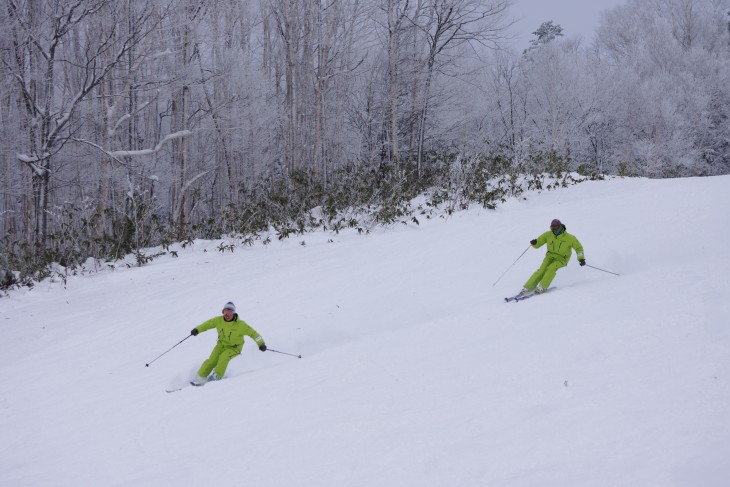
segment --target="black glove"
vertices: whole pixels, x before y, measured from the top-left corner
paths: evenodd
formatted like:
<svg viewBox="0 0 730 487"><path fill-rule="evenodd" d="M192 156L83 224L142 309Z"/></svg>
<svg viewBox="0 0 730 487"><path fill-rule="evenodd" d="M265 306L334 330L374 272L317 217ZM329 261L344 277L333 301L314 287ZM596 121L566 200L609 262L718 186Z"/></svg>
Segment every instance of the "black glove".
<svg viewBox="0 0 730 487"><path fill-rule="evenodd" d="M199 332L196 327L191 330L191 335L194 336L196 336Z"/></svg>
<svg viewBox="0 0 730 487"><path fill-rule="evenodd" d="M534 239L530 241L531 246L532 245L536 245L537 241L538 240Z"/></svg>
<svg viewBox="0 0 730 487"><path fill-rule="evenodd" d="M582 266L586 265L586 260L584 259L579 259L579 265Z"/></svg>
<svg viewBox="0 0 730 487"><path fill-rule="evenodd" d="M259 346L259 350L263 352L265 352L267 350L267 346L264 344L263 344Z"/></svg>

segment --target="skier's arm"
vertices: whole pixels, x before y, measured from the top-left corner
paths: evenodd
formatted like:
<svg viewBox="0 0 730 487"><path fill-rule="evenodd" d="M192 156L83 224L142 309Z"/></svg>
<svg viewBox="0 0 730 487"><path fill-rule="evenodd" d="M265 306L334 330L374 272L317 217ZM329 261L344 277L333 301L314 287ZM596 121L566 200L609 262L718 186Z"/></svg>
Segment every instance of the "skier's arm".
<svg viewBox="0 0 730 487"><path fill-rule="evenodd" d="M572 246L576 253L576 256L579 261L585 261L584 250L581 244L578 239L574 237L573 240L574 240Z"/></svg>
<svg viewBox="0 0 730 487"><path fill-rule="evenodd" d="M249 326L245 334L250 337L254 340L261 351L266 351L266 345L264 340L259 333Z"/></svg>
<svg viewBox="0 0 730 487"><path fill-rule="evenodd" d="M534 248L538 248L545 244L547 241L547 234L550 232L547 232L542 234L536 239L534 239L535 243L533 244L531 240L531 243Z"/></svg>
<svg viewBox="0 0 730 487"><path fill-rule="evenodd" d="M212 318L194 328L191 332L192 335L196 335L199 333L204 332L210 329L215 327L215 322L216 318Z"/></svg>

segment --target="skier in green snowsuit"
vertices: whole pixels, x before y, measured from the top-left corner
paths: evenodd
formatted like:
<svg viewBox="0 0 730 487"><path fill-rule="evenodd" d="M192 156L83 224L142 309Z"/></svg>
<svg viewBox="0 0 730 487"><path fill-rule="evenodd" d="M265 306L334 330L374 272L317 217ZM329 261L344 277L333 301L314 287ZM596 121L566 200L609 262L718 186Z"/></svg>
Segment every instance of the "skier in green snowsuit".
<svg viewBox="0 0 730 487"><path fill-rule="evenodd" d="M582 246L576 237L566 232L566 226L557 219L553 219L549 230L530 242L535 249L547 244L547 253L539 269L527 280L520 294L524 295L533 291L539 294L545 292L554 278L558 269L566 266L571 256L571 249L575 250L580 266L584 266L586 263Z"/></svg>
<svg viewBox="0 0 730 487"><path fill-rule="evenodd" d="M235 305L231 302L227 302L223 309L222 316L218 316L206 321L192 330L190 334L194 336L216 327L218 334L218 340L208 359L203 362L198 372L198 377L193 381L194 385L199 385L211 380L217 380L223 377L230 360L239 355L244 344L244 335L253 339L258 345L262 352L267 350L264 340L260 335L236 314Z"/></svg>

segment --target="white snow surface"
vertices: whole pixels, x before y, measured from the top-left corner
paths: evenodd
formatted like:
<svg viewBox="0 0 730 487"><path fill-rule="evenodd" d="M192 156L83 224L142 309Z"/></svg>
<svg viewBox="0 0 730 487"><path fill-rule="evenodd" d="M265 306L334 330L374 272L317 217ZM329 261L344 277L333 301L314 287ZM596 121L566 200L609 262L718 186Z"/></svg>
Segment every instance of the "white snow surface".
<svg viewBox="0 0 730 487"><path fill-rule="evenodd" d="M321 232L222 253L216 249L220 242L203 241L140 267L107 270L12 292L0 300L0 371L4 382L0 399L0 486L201 486L208 485L291 486L730 486L730 278L730 176L671 180L613 179L515 198L493 211L475 208L446 217L376 230L370 235ZM274 350L304 355L302 359L258 350L251 341L231 363L225 380L168 394L164 389L185 384L216 343L215 330L185 340L193 327L218 314L229 299ZM509 267L555 217L584 244L588 264L620 274L616 276L572 262L556 275L554 292L518 303L505 303L539 265L546 250L531 250ZM145 368L149 362L182 339L182 343Z"/></svg>

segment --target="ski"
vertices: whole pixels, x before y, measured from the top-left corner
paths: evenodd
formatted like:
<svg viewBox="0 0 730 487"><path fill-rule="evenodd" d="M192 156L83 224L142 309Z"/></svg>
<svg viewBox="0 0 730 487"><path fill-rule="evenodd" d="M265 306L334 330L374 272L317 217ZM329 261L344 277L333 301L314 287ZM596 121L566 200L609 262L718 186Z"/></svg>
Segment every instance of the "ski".
<svg viewBox="0 0 730 487"><path fill-rule="evenodd" d="M546 290L541 293L537 293L533 291L527 294L523 295L518 294L514 296L509 297L505 297L505 302L517 302L525 300L540 294L544 294L556 288L553 287Z"/></svg>
<svg viewBox="0 0 730 487"><path fill-rule="evenodd" d="M165 390L165 392L170 393L181 391L183 389L188 387L188 385L197 387L201 387L207 383L202 383L198 384L194 383L192 381L187 385L176 388L168 389Z"/></svg>
<svg viewBox="0 0 730 487"><path fill-rule="evenodd" d="M190 385L196 387L201 387L210 382L221 380L222 379L213 379L209 377L207 381L199 383L193 382L195 381L190 381L189 384ZM187 387L188 385L187 385L182 386L177 388L167 389L166 388L166 392L169 393L176 392L181 390Z"/></svg>
<svg viewBox="0 0 730 487"><path fill-rule="evenodd" d="M538 295L538 293L537 293L533 291L533 292L527 294L523 296L518 297L515 301L516 302L522 301L530 298L536 295Z"/></svg>
<svg viewBox="0 0 730 487"><path fill-rule="evenodd" d="M517 302L527 298L528 297L530 297L536 293L534 291L530 292L530 293L522 295L523 294L519 294L509 297L505 297L505 302Z"/></svg>

